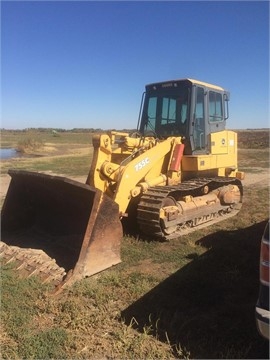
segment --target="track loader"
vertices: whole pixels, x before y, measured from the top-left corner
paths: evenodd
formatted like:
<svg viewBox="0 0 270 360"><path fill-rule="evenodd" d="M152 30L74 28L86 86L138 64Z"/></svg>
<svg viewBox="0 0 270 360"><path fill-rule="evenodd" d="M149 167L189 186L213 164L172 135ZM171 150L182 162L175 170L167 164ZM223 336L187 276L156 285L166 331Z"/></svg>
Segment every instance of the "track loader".
<svg viewBox="0 0 270 360"><path fill-rule="evenodd" d="M245 174L237 169L237 133L225 129L228 110L229 93L221 87L190 79L183 79L150 84L146 86L142 100L137 130L131 133L113 131L94 135L92 140L94 151L89 173L85 185L66 178L19 170L10 170L11 182L2 211L2 258L6 261L15 260L22 272L43 276L45 281L54 281L56 285L63 286L86 276L90 276L120 262L120 249L123 232L122 224L136 225L140 234L153 239L164 240L172 239L237 214L241 207L243 194L242 182Z"/></svg>

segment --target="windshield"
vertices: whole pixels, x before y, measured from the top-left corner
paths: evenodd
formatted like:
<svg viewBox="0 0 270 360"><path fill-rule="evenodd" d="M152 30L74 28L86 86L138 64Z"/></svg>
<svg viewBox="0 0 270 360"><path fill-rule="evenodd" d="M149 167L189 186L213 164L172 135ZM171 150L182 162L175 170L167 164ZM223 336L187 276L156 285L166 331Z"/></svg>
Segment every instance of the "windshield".
<svg viewBox="0 0 270 360"><path fill-rule="evenodd" d="M140 130L143 134L154 132L159 137L178 136L180 135L185 136L187 132L189 113L190 108L189 101L190 98L189 93L189 87L184 88L162 89L147 93L145 99Z"/></svg>

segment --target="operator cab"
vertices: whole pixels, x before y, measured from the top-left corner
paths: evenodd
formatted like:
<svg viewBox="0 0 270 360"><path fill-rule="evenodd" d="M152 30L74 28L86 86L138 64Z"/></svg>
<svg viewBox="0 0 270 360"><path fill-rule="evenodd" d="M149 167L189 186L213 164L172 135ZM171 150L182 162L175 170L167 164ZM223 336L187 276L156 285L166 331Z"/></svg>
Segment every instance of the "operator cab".
<svg viewBox="0 0 270 360"><path fill-rule="evenodd" d="M174 80L146 85L146 88L140 124L138 130L145 136L155 136L160 139L167 138L171 136L181 136L185 145L185 154L201 154L209 153L210 148L209 139L209 134L220 131L225 129L225 121L228 117L228 110L229 92L218 86L190 79Z"/></svg>

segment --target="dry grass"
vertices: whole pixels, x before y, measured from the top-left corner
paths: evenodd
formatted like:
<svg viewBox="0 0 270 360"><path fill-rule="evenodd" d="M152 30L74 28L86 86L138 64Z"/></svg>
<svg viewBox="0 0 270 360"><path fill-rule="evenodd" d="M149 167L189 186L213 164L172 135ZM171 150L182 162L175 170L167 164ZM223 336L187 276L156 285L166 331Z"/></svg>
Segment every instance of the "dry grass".
<svg viewBox="0 0 270 360"><path fill-rule="evenodd" d="M240 213L235 217L220 223L167 243L155 242L143 242L131 237L124 237L122 244L122 263L97 275L79 282L56 297L50 295L50 289L41 285L38 279L18 280L11 267L2 268L1 347L2 359L80 359L103 358L107 359L132 358L136 359L147 358L269 358L268 344L258 335L255 324L254 309L258 293L258 268L260 239L265 222L269 215L269 184L265 183L244 185L244 203ZM268 158L265 151L240 150L240 170L243 166L248 175L254 170L254 166L267 171ZM62 174L67 170L62 159L56 166ZM32 163L33 169L42 164L41 159L35 159ZM46 164L47 168L54 165L57 158L52 157ZM76 165L75 156L68 159ZM88 169L88 161L80 169ZM74 172L81 167L74 165Z"/></svg>

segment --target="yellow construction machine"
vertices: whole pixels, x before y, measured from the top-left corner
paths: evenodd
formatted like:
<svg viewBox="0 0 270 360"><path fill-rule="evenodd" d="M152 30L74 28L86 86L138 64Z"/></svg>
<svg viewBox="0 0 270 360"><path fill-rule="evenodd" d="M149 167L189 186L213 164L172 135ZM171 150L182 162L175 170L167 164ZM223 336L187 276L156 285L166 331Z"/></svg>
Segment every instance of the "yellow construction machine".
<svg viewBox="0 0 270 360"><path fill-rule="evenodd" d="M11 181L1 215L2 223L2 239L0 253L5 262L15 260L21 272L43 276L44 281L53 281L60 286L94 274L120 262L120 247L123 234L122 223L136 225L139 233L152 239L165 240L174 238L234 215L240 210L243 196L242 180L245 174L237 169L237 133L225 129L228 110L229 93L221 87L190 79L183 79L150 84L146 86L141 105L137 131L130 133L112 131L93 136L93 145L94 151L91 167L85 184L61 177L19 170L10 170Z"/></svg>

